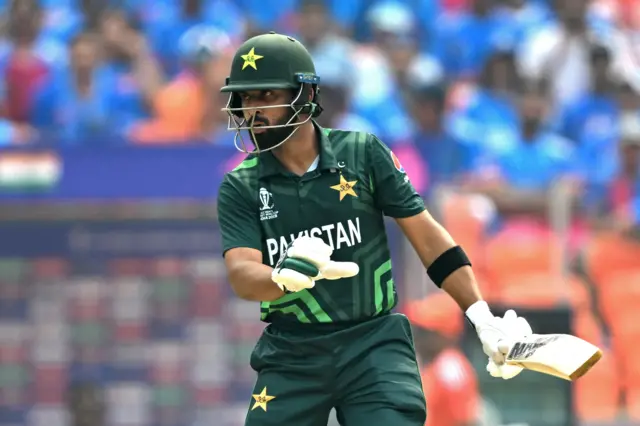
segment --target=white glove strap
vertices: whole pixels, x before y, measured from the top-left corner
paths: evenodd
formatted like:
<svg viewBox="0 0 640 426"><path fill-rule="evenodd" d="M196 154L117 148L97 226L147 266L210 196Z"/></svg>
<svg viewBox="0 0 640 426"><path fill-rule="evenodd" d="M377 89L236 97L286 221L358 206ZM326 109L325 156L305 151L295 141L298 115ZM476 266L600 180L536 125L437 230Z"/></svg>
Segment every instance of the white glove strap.
<svg viewBox="0 0 640 426"><path fill-rule="evenodd" d="M488 305L485 301L481 300L471 305L466 311L465 314L468 319L473 325L475 328L479 324L487 323L493 320L494 316L491 312Z"/></svg>

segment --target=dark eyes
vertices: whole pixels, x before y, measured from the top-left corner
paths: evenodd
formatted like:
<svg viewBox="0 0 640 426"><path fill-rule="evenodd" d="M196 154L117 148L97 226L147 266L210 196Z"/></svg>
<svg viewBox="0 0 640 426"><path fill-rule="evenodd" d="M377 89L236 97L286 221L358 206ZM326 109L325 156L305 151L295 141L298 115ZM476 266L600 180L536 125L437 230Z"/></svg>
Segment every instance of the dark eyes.
<svg viewBox="0 0 640 426"><path fill-rule="evenodd" d="M274 98L275 96L274 92L267 90L267 91L260 92L262 93L257 97L262 100L267 100L267 101ZM242 94L240 98L244 101L248 101L256 97L249 95L251 94Z"/></svg>

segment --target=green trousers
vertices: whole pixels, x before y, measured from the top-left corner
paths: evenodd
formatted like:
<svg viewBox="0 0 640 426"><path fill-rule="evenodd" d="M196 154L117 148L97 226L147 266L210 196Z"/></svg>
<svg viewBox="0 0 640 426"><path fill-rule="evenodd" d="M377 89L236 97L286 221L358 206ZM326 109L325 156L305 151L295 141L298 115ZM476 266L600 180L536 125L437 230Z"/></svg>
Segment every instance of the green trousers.
<svg viewBox="0 0 640 426"><path fill-rule="evenodd" d="M426 419L425 400L409 322L404 315L390 314L338 331L322 335L300 331L284 331L269 324L258 341L251 357L251 367L259 374L249 405L245 426L327 426L330 410L335 407L339 423L344 426L424 426Z"/></svg>

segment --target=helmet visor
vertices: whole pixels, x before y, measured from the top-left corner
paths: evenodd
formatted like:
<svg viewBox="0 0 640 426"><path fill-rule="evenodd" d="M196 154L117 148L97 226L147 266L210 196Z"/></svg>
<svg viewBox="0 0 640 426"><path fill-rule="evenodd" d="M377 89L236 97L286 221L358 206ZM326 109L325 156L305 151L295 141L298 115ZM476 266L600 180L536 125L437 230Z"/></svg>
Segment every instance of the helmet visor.
<svg viewBox="0 0 640 426"><path fill-rule="evenodd" d="M257 153L273 149L281 145L292 136L299 126L308 122L311 118L311 113L303 120L299 120L299 116L305 108L298 103L304 88L300 86L297 94L293 100L287 104L270 105L255 107L251 107L233 106L234 97L238 94L231 93L226 107L221 109L229 114L227 130L236 132L234 139L234 143L237 149L245 153ZM272 124L262 122L255 113L249 114L249 118L246 118L245 112L249 111L254 112L258 110L262 111L277 108L289 108L292 112L286 117L286 121ZM250 139L253 144L255 149L249 150L242 133L248 133ZM256 134L256 129L260 129L257 133ZM285 131L281 129L290 129ZM272 85L269 89L273 89ZM245 88L242 90L249 90Z"/></svg>

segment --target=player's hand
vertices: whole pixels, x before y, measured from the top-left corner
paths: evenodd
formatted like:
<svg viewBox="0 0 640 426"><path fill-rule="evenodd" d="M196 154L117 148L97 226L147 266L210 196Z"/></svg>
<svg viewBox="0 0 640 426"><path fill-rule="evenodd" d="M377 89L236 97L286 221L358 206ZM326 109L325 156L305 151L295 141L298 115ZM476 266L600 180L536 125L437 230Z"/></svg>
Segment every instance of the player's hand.
<svg viewBox="0 0 640 426"><path fill-rule="evenodd" d="M491 315L482 315L479 320L477 317L474 324L485 353L490 358L486 370L494 377L500 377L506 380L514 377L522 371L522 367L511 366L505 364L505 359L515 341L523 338L532 334L532 329L528 322L522 317L518 317L514 310L508 310L502 318Z"/></svg>
<svg viewBox="0 0 640 426"><path fill-rule="evenodd" d="M314 237L302 236L291 243L287 249L281 256L272 273L272 280L283 290L287 290L291 292L296 292L314 287L316 281L323 279L333 280L352 277L359 273L359 266L353 262L336 262L331 260L333 249L320 238Z"/></svg>
<svg viewBox="0 0 640 426"><path fill-rule="evenodd" d="M505 364L501 365L497 365L490 357L486 368L489 373L492 377L508 380L516 376L522 372L523 368L518 366Z"/></svg>

